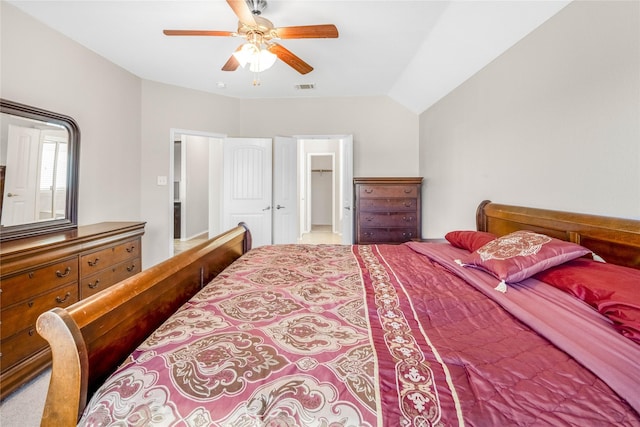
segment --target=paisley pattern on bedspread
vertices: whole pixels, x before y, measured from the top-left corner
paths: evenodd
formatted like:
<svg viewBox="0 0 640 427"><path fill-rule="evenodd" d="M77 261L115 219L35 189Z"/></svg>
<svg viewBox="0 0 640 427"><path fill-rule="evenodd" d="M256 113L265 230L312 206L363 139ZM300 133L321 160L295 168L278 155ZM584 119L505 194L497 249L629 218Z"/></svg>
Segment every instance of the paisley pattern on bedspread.
<svg viewBox="0 0 640 427"><path fill-rule="evenodd" d="M321 249L300 245L282 245L254 249L237 261L185 305L142 344L94 396L81 421L85 425L106 425L120 422L131 425L308 426L376 426L382 417L377 379L378 373L376 355L368 327L367 305L359 266L352 247L323 245ZM419 381L423 372L407 367L397 372ZM413 406L423 407L422 398L411 397ZM434 378L423 377L425 384Z"/></svg>

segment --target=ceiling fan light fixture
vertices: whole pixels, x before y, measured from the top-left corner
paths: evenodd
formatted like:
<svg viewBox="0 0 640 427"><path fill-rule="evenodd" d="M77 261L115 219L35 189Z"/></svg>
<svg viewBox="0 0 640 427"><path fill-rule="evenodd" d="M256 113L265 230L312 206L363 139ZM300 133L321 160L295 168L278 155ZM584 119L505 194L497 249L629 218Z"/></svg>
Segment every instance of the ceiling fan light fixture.
<svg viewBox="0 0 640 427"><path fill-rule="evenodd" d="M233 53L233 56L237 59L240 64L240 66L244 68L246 64L251 62L253 56L258 53L258 49L254 44L250 43L245 43L240 49Z"/></svg>
<svg viewBox="0 0 640 427"><path fill-rule="evenodd" d="M258 45L251 43L245 43L240 49L233 53L234 56L238 61L241 67L245 68L248 63L252 72L261 72L266 70L273 66L277 58L277 56L264 48L260 48Z"/></svg>

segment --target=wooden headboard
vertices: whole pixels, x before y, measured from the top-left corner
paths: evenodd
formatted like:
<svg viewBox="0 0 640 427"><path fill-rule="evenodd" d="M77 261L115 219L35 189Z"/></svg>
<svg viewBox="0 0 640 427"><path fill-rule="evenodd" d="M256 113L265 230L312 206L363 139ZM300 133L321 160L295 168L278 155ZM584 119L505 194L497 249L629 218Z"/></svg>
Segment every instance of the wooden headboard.
<svg viewBox="0 0 640 427"><path fill-rule="evenodd" d="M544 234L563 240L579 244L591 250L606 261L610 263L627 266L640 269L640 220L635 220L533 208L506 205L483 201L478 207L476 214L477 229L481 231L487 231L500 236L519 230L525 229Z"/></svg>

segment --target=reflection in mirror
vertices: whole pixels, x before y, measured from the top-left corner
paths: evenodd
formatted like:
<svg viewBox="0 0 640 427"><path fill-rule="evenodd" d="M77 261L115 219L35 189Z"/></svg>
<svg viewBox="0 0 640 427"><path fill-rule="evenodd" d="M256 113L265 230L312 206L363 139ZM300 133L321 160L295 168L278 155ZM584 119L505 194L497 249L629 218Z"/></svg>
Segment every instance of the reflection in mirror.
<svg viewBox="0 0 640 427"><path fill-rule="evenodd" d="M76 227L77 193L77 179L79 143L79 132L76 123L69 117L4 100L2 100L2 110L0 118L0 164L2 171L2 198L0 204L0 222L1 240L14 239L27 236L72 228Z"/></svg>
<svg viewBox="0 0 640 427"><path fill-rule="evenodd" d="M8 124L8 138L2 142L2 151L4 155L0 155L0 159L5 167L5 175L3 207L0 223L3 227L48 220L65 219L67 158L68 132L63 127L39 121L6 115ZM7 169L5 165L18 165Z"/></svg>

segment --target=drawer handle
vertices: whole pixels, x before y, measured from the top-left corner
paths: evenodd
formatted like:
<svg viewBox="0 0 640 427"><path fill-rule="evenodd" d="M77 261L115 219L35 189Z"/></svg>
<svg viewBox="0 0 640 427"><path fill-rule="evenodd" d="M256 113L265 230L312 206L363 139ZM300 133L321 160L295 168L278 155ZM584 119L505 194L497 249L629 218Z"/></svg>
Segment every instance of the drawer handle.
<svg viewBox="0 0 640 427"><path fill-rule="evenodd" d="M62 272L59 270L56 271L56 276L60 278L61 278L65 277L69 275L71 271L71 267L67 267L64 272Z"/></svg>
<svg viewBox="0 0 640 427"><path fill-rule="evenodd" d="M97 280L96 281L92 283L90 282L88 285L88 286L90 289L94 289L99 286L99 281L100 283L99 279Z"/></svg>
<svg viewBox="0 0 640 427"><path fill-rule="evenodd" d="M404 202L404 206L406 207L410 207L412 206L412 202Z"/></svg>
<svg viewBox="0 0 640 427"><path fill-rule="evenodd" d="M95 258L95 260L93 261L88 261L88 265L92 267L97 265L98 261L99 263L99 258Z"/></svg>
<svg viewBox="0 0 640 427"><path fill-rule="evenodd" d="M364 189L365 193L369 194L373 193L373 189L369 188L366 188Z"/></svg>
<svg viewBox="0 0 640 427"><path fill-rule="evenodd" d="M403 220L407 222L411 222L413 221L413 217L409 216L409 217L404 216L406 217L403 217Z"/></svg>
<svg viewBox="0 0 640 427"><path fill-rule="evenodd" d="M69 292L67 292L64 297L57 296L56 298L56 302L59 303L63 303L68 300L68 299L71 295L71 293Z"/></svg>
<svg viewBox="0 0 640 427"><path fill-rule="evenodd" d="M34 336L35 334L35 329L31 328L28 332L29 337L30 336Z"/></svg>
<svg viewBox="0 0 640 427"><path fill-rule="evenodd" d="M132 264L132 265L126 268L128 272L130 272L134 270L135 268L135 264Z"/></svg>
<svg viewBox="0 0 640 427"><path fill-rule="evenodd" d="M32 308L34 304L34 301L32 300L27 303L27 304L29 308Z"/></svg>
<svg viewBox="0 0 640 427"><path fill-rule="evenodd" d="M363 234L366 236L373 236L374 233L372 232L364 232Z"/></svg>
<svg viewBox="0 0 640 427"><path fill-rule="evenodd" d="M132 247L126 248L126 250L129 254L130 253L134 252L135 248L135 246L130 246Z"/></svg>
<svg viewBox="0 0 640 427"><path fill-rule="evenodd" d="M373 217L366 217L365 220L370 222L371 221L373 220Z"/></svg>
<svg viewBox="0 0 640 427"><path fill-rule="evenodd" d="M412 237L413 235L413 233L411 232L404 232L403 235L403 237Z"/></svg>
<svg viewBox="0 0 640 427"><path fill-rule="evenodd" d="M412 192L412 189L406 188L404 189L404 193L408 194Z"/></svg>

